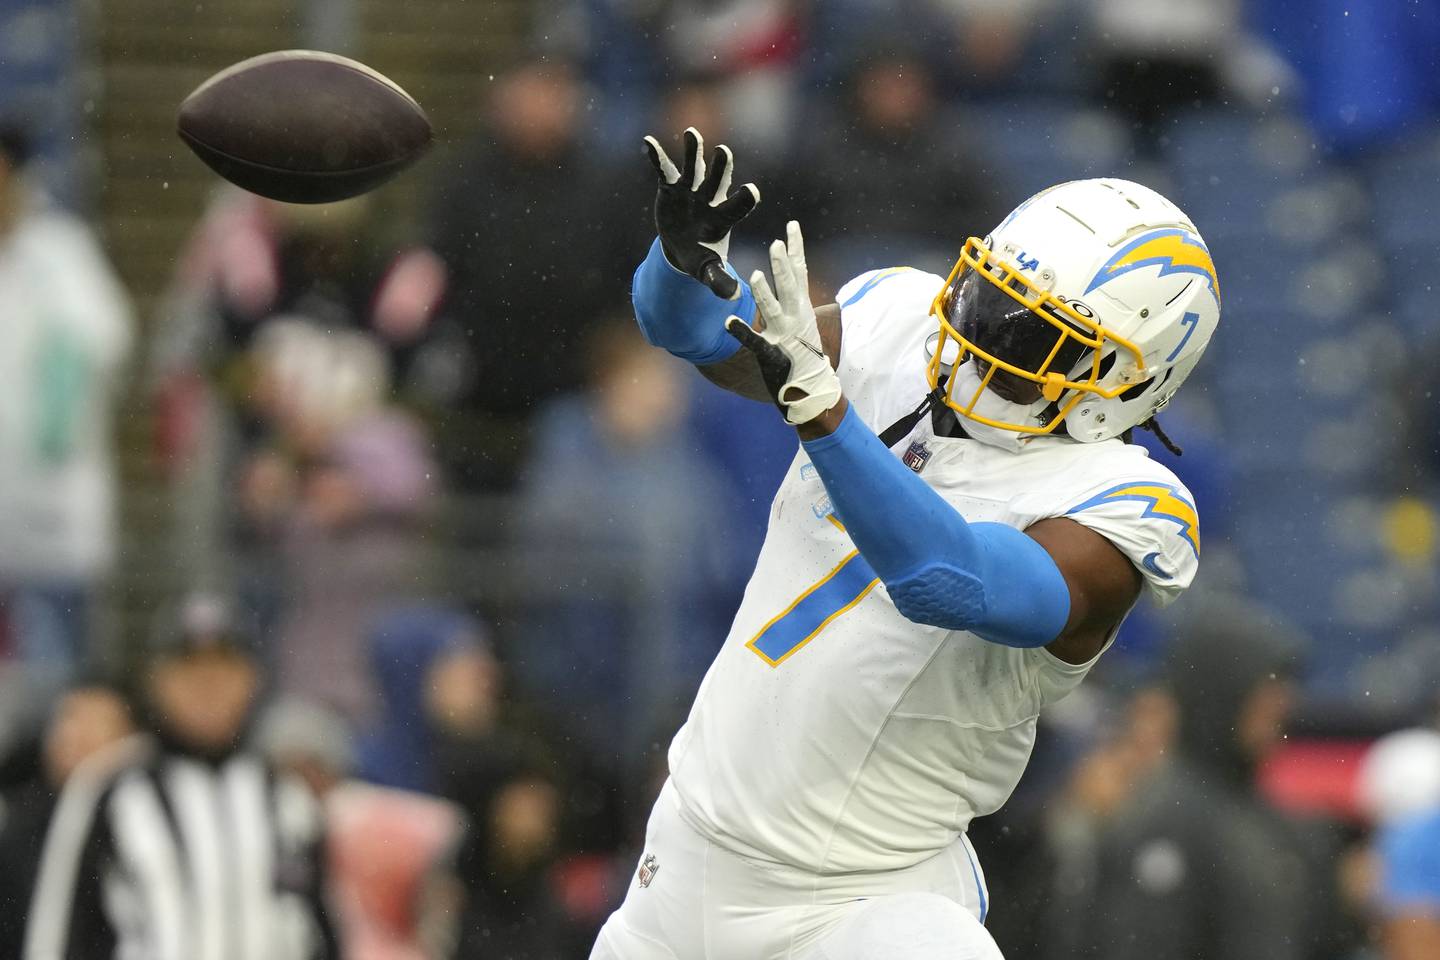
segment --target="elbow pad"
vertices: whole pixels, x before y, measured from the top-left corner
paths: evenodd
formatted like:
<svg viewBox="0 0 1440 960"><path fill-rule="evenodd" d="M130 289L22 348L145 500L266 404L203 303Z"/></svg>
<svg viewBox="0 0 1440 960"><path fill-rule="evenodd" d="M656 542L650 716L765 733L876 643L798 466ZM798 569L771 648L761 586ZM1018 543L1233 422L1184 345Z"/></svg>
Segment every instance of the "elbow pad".
<svg viewBox="0 0 1440 960"><path fill-rule="evenodd" d="M900 613L911 621L954 629L970 630L985 620L986 605L983 585L975 575L943 562L936 561L886 583L887 590Z"/></svg>
<svg viewBox="0 0 1440 960"><path fill-rule="evenodd" d="M678 270L665 259L658 236L634 275L632 285L633 306L638 325L648 342L694 364L710 364L726 360L740 349L739 343L725 329L725 319L732 314L751 322L757 309L749 285L726 264L724 269L739 281L738 300L723 300L699 281Z"/></svg>
<svg viewBox="0 0 1440 960"><path fill-rule="evenodd" d="M910 620L956 630L968 630L990 642L1017 647L1041 647L1057 638L1067 622L1070 609L1069 588L1053 559L1039 543L1015 528L996 523L970 523L979 551L969 570L937 558L885 583L896 608Z"/></svg>

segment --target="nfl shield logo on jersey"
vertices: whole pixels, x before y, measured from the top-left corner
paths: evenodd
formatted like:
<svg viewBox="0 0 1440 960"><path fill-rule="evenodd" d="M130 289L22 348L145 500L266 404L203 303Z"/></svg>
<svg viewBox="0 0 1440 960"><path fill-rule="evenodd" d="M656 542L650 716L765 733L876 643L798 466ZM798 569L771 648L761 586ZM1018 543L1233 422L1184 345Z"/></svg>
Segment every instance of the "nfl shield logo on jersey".
<svg viewBox="0 0 1440 960"><path fill-rule="evenodd" d="M648 854L644 856L638 872L638 880L640 888L647 888L653 880L658 871L659 867L657 858L652 854Z"/></svg>
<svg viewBox="0 0 1440 960"><path fill-rule="evenodd" d="M903 463L916 473L921 472L931 457L931 453L922 441L913 442L902 458Z"/></svg>

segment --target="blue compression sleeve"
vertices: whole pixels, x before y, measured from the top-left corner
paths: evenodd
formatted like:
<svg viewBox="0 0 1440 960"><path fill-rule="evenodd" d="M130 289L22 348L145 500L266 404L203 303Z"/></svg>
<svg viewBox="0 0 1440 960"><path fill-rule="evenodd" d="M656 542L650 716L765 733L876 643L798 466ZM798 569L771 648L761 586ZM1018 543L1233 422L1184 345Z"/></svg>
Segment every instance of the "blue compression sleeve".
<svg viewBox="0 0 1440 960"><path fill-rule="evenodd" d="M970 523L881 443L851 406L835 433L803 444L851 538L883 582L900 612L912 621L973 632L988 641L1015 647L1037 647L1058 638L1071 612L1069 590L1056 563L1039 543L1013 527L990 522Z"/></svg>
<svg viewBox="0 0 1440 960"><path fill-rule="evenodd" d="M740 293L738 300L723 300L699 281L675 269L665 258L658 237L634 275L632 286L633 306L639 326L649 343L663 348L680 358L696 364L710 364L726 359L738 351L740 343L725 330L725 319L733 313L750 323L757 309L749 285L726 264L726 270L739 281Z"/></svg>

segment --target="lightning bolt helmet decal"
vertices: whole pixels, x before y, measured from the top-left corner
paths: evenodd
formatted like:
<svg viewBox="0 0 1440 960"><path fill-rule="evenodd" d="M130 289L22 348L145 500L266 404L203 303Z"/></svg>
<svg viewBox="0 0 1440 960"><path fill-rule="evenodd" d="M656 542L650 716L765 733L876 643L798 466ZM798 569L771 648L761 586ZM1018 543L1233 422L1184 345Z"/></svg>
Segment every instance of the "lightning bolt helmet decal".
<svg viewBox="0 0 1440 960"><path fill-rule="evenodd" d="M1161 277L1173 273L1192 273L1206 278L1218 305L1220 298L1218 280L1211 255L1199 237L1182 229L1168 228L1149 232L1126 244L1101 267L1086 289L1087 294L1116 278L1136 269L1159 265Z"/></svg>

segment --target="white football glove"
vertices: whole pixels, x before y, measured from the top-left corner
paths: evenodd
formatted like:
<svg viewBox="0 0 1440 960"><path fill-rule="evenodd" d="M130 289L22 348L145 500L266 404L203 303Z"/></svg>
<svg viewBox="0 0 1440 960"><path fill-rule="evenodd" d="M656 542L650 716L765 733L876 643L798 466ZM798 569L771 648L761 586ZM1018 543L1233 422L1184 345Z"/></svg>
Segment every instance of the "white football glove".
<svg viewBox="0 0 1440 960"><path fill-rule="evenodd" d="M747 349L754 353L767 386L789 423L793 425L805 424L836 405L841 399L841 385L822 347L814 309L811 303L802 234L798 222L787 223L787 242L775 241L769 251L777 295L773 293L762 271L755 271L750 280L759 315L754 328L737 316L728 317L725 328Z"/></svg>

